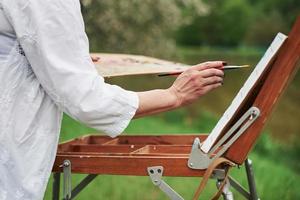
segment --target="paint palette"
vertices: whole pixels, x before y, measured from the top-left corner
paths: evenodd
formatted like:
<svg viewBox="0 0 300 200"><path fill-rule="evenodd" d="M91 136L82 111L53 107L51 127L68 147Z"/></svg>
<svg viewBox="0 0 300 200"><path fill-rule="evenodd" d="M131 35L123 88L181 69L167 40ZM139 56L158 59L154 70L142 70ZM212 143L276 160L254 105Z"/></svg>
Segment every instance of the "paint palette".
<svg viewBox="0 0 300 200"><path fill-rule="evenodd" d="M104 77L110 77L123 76L134 75L157 74L172 72L181 72L185 70L191 66L185 64L173 62L150 57L138 55L120 54L93 53L92 56L100 57L99 61L95 63L96 68L99 74Z"/></svg>

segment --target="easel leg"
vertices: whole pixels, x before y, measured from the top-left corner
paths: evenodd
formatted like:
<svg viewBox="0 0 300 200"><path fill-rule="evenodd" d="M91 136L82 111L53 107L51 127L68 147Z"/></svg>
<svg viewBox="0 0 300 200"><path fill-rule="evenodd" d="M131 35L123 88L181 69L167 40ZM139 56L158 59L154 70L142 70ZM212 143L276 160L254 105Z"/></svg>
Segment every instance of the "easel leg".
<svg viewBox="0 0 300 200"><path fill-rule="evenodd" d="M228 180L226 180L226 185L225 185L222 193L224 200L229 200L233 199L232 192L229 190L231 185L234 189L235 189L248 200L259 200L257 192L256 187L254 176L253 166L252 165L252 161L249 159L248 158L245 162L245 166L248 184L249 192L233 178L229 176ZM225 179L218 179L217 185L219 189L219 187L220 183Z"/></svg>
<svg viewBox="0 0 300 200"><path fill-rule="evenodd" d="M225 184L223 188L222 195L224 200L234 200L233 194L230 190L230 183L228 177L225 181ZM219 188L221 184L224 180L225 179L220 180L222 179L218 179L217 182L217 188Z"/></svg>
<svg viewBox="0 0 300 200"><path fill-rule="evenodd" d="M59 200L60 186L60 173L53 173L53 181L52 196L52 200Z"/></svg>
<svg viewBox="0 0 300 200"><path fill-rule="evenodd" d="M65 160L62 165L63 169L63 200L71 200L72 183L71 178L71 162L69 160Z"/></svg>
<svg viewBox="0 0 300 200"><path fill-rule="evenodd" d="M253 200L257 200L259 199L257 194L255 181L254 176L253 168L252 163L253 162L249 159L248 158L245 162L245 166L247 177L249 189L250 195L250 199Z"/></svg>
<svg viewBox="0 0 300 200"><path fill-rule="evenodd" d="M90 174L86 177L72 190L71 171L71 163L69 160L65 160L61 166L59 166L63 168L63 200L70 200L75 198L88 184L94 180L97 176L96 174ZM52 196L52 200L59 200L60 186L60 177L61 173L53 173L53 183Z"/></svg>

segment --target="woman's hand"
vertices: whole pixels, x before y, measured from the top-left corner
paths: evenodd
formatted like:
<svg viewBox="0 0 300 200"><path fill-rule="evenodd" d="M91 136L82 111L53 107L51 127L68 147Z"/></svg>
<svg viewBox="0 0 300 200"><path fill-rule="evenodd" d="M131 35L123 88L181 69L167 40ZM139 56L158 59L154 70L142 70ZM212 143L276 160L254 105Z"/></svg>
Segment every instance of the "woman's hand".
<svg viewBox="0 0 300 200"><path fill-rule="evenodd" d="M219 87L223 84L223 79L224 73L222 68L226 63L219 61L212 62L208 62L197 65L192 67L184 72L180 75L178 77L173 84L168 90L175 96L177 101L176 103L176 107L182 106L191 103L200 97L212 90Z"/></svg>
<svg viewBox="0 0 300 200"><path fill-rule="evenodd" d="M163 112L174 109L187 104L191 103L203 95L216 88L222 85L224 73L221 68L226 64L220 61L215 62L208 62L197 65L192 67L184 72L178 77L170 88L166 89L160 89L142 92L138 92L139 102L139 107L136 112L135 118Z"/></svg>

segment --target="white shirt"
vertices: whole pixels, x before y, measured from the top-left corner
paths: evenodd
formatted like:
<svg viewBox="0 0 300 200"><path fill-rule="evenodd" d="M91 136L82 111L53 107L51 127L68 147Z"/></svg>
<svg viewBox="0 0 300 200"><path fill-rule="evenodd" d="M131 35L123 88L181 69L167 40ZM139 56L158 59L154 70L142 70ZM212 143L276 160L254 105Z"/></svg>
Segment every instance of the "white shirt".
<svg viewBox="0 0 300 200"><path fill-rule="evenodd" d="M90 58L88 40L84 30L84 25L78 0L0 0L0 132L0 200L28 200L42 200L55 157L63 111L76 119L113 137L121 133L134 115L138 106L138 98L136 93L124 90L119 87L104 83L103 78L98 75Z"/></svg>

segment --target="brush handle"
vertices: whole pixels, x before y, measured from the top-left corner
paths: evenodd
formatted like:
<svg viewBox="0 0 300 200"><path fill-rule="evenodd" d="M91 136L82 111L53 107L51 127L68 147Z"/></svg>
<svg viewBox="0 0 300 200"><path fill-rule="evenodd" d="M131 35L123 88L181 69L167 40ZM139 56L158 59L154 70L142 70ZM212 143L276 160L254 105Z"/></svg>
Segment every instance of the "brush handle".
<svg viewBox="0 0 300 200"><path fill-rule="evenodd" d="M236 66L233 65L229 66L225 66L222 68L221 69L225 71L230 70L236 69L249 68L250 66L251 65L246 65ZM158 76L162 77L167 76L174 76L179 75L184 72L182 71L178 72L174 72L168 73L159 74Z"/></svg>

